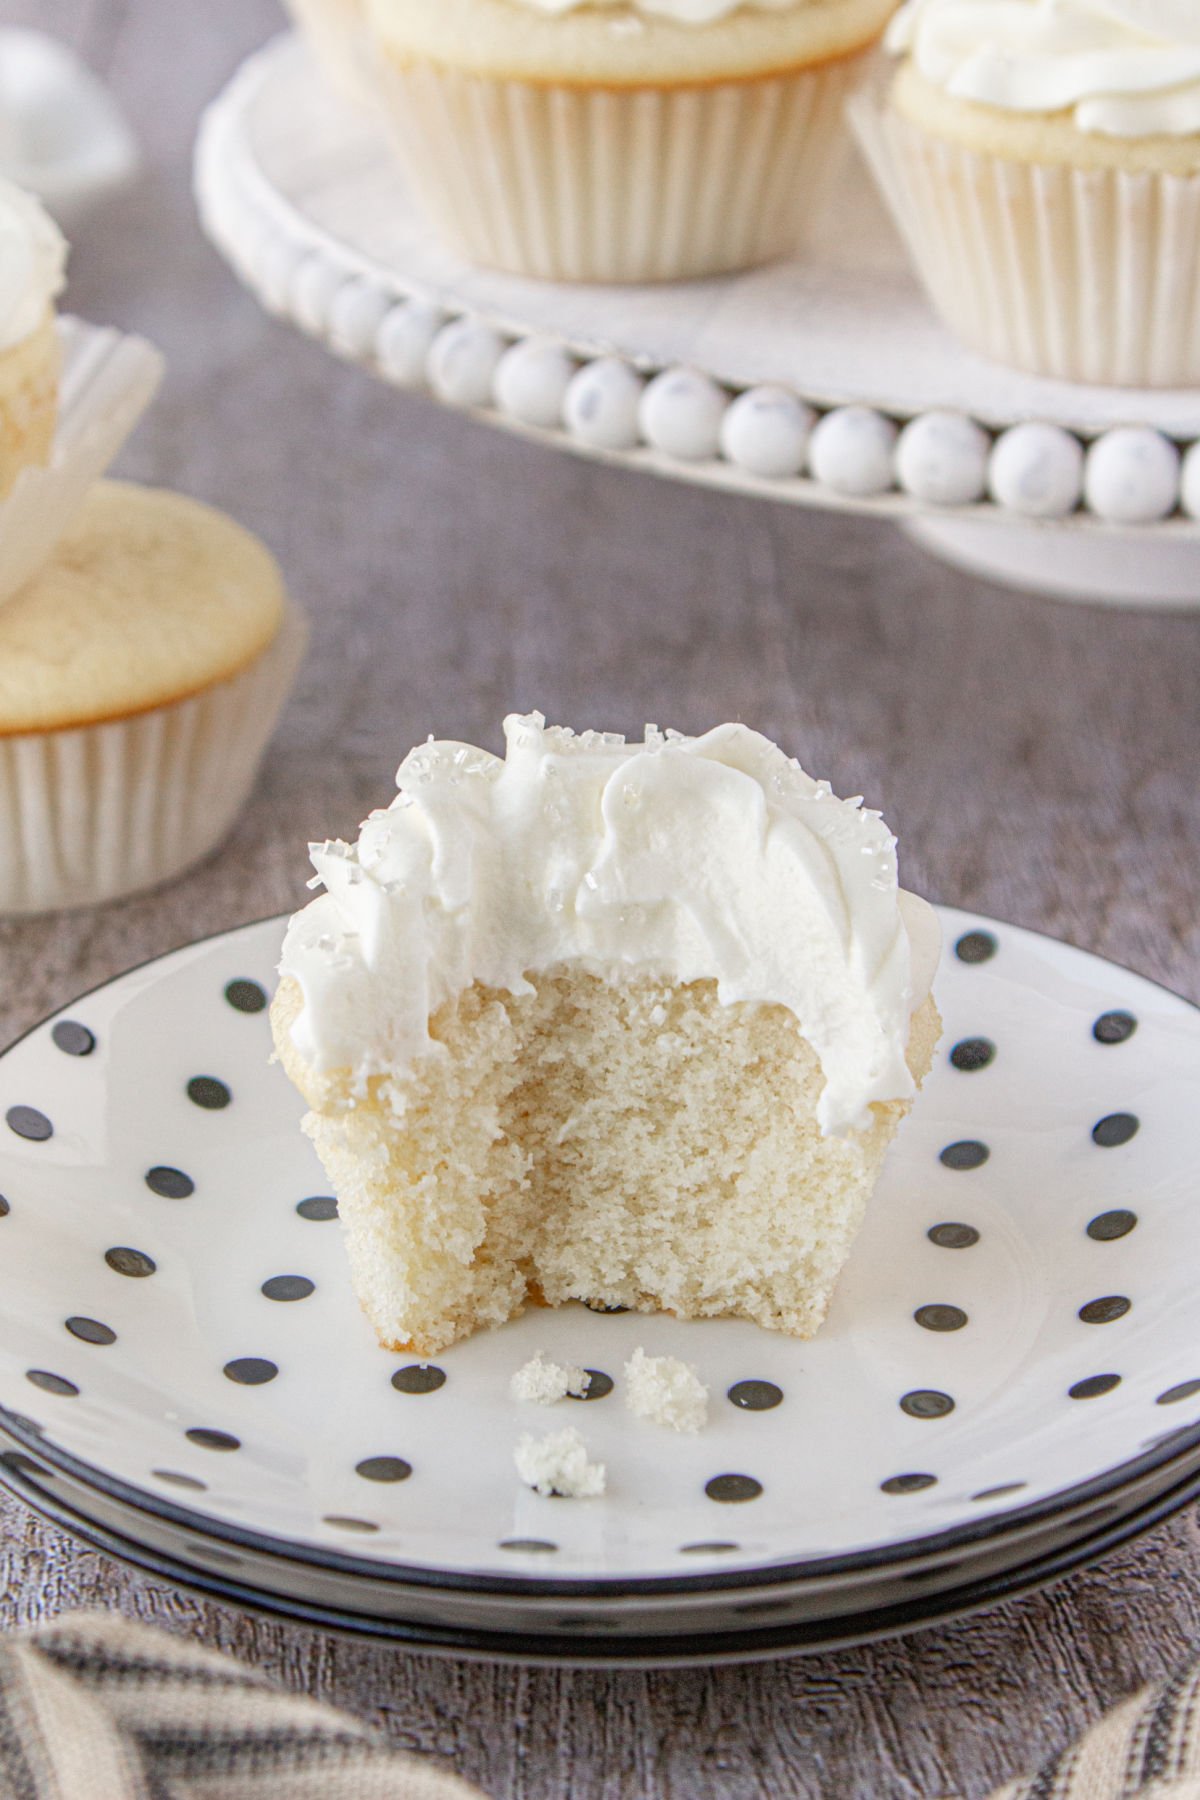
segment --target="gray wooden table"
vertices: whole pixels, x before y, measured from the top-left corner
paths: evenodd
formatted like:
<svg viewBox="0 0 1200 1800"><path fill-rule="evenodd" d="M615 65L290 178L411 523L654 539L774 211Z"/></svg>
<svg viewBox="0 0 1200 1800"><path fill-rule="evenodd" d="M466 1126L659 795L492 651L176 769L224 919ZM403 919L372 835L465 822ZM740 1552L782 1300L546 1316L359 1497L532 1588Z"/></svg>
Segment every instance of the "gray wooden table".
<svg viewBox="0 0 1200 1800"><path fill-rule="evenodd" d="M1106 613L1006 594L932 564L890 527L723 497L575 462L382 389L263 317L200 237L189 196L189 152L198 111L245 53L281 23L271 0L2 0L0 21L46 26L73 42L114 85L137 123L150 160L144 183L76 235L69 305L91 319L144 330L170 357L167 389L121 462L124 474L176 486L228 508L272 543L315 624L313 651L250 808L225 850L180 884L149 897L84 915L0 926L0 1042L84 989L155 953L303 900L307 837L344 834L387 796L401 752L429 731L497 745L502 714L540 706L553 720L637 731L647 719L693 731L738 716L776 737L843 792L865 791L899 833L906 881L924 893L1070 938L1200 999L1199 618ZM137 1576L0 1500L2 1623L11 1628L75 1606L114 1607L237 1652L287 1683L352 1709L500 1796L919 1800L978 1796L1041 1756L1200 1640L1200 1540L1193 1512L1047 1593L953 1626L850 1652L707 1673L559 1673L427 1659L245 1617Z"/></svg>

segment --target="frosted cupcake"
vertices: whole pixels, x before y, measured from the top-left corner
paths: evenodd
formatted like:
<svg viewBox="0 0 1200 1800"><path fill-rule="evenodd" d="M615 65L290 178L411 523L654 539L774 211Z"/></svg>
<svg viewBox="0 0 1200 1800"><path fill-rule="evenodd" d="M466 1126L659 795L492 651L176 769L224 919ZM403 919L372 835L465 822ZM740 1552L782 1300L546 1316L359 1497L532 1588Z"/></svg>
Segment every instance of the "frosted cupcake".
<svg viewBox="0 0 1200 1800"><path fill-rule="evenodd" d="M278 568L264 546L226 516L181 496L122 483L99 482L41 572L0 608L0 905L0 913L23 913L95 903L164 881L210 852L232 826L300 660L304 631L284 592Z"/></svg>
<svg viewBox="0 0 1200 1800"><path fill-rule="evenodd" d="M285 4L308 41L314 56L333 88L345 99L357 105L369 105L372 99L373 89L369 76L370 60L363 13L364 0L285 0Z"/></svg>
<svg viewBox="0 0 1200 1800"><path fill-rule="evenodd" d="M505 760L462 744L430 742L411 752L399 770L397 800L367 820L357 842L313 845L312 862L327 891L290 922L271 1019L280 1059L312 1109L305 1123L337 1194L356 1292L383 1346L430 1354L482 1326L500 1325L532 1301L671 1311L683 1318L736 1315L804 1337L819 1328L890 1142L929 1067L941 1024L930 991L940 934L929 907L898 887L895 843L877 814L840 800L753 730L728 724L693 739L649 728L640 746L611 734L548 729L539 714L507 719Z"/></svg>
<svg viewBox="0 0 1200 1800"><path fill-rule="evenodd" d="M909 0L890 27L888 46L903 57L892 88L872 158L932 300L951 327L973 348L1026 370L1070 379L1127 385L1192 385L1200 380L1200 8L1184 0Z"/></svg>
<svg viewBox="0 0 1200 1800"><path fill-rule="evenodd" d="M839 136L844 98L895 3L890 0L366 0L383 90L412 185L436 226L466 255L497 268L551 279L632 282L700 276L757 264L792 251L814 209Z"/></svg>
<svg viewBox="0 0 1200 1800"><path fill-rule="evenodd" d="M55 321L55 301L64 284L67 245L48 214L33 196L0 178L0 500L8 494L23 468L49 463L57 422L60 357Z"/></svg>

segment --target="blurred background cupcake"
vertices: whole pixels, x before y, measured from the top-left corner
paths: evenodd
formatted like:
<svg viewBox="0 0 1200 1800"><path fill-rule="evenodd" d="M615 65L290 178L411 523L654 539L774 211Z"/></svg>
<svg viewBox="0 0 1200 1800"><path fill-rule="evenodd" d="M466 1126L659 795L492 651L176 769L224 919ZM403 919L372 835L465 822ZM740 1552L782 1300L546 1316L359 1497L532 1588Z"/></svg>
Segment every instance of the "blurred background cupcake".
<svg viewBox="0 0 1200 1800"><path fill-rule="evenodd" d="M0 179L0 499L7 495L23 468L48 463L54 440L58 407L60 353L55 321L55 301L64 284L67 251L64 239L38 200L11 183Z"/></svg>
<svg viewBox="0 0 1200 1800"><path fill-rule="evenodd" d="M843 103L895 0L365 0L384 97L413 186L438 230L471 258L497 268L550 279L627 282L694 277L747 267L790 252L814 213L841 135Z"/></svg>
<svg viewBox="0 0 1200 1800"><path fill-rule="evenodd" d="M364 20L364 0L285 0L285 5L308 42L319 66L331 85L343 98L355 105L369 105L373 97L373 85L370 78L370 58Z"/></svg>
<svg viewBox="0 0 1200 1800"><path fill-rule="evenodd" d="M908 0L888 30L888 47L902 57L881 118L859 106L858 130L931 298L951 328L976 350L1035 373L1103 384L1173 386L1200 383L1200 5L1191 0Z"/></svg>
<svg viewBox="0 0 1200 1800"><path fill-rule="evenodd" d="M112 899L173 877L217 847L241 808L302 656L305 634L301 615L287 598L278 566L264 546L229 517L180 495L114 482L100 482L40 572L0 608L0 875L0 914L36 912Z"/></svg>

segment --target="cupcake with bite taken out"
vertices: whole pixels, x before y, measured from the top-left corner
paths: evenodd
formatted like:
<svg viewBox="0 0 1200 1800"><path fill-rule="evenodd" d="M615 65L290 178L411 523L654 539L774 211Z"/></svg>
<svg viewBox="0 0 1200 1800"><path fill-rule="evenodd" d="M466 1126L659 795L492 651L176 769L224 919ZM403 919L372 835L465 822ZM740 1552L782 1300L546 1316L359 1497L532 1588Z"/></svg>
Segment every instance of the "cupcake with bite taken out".
<svg viewBox="0 0 1200 1800"><path fill-rule="evenodd" d="M535 714L507 719L504 758L455 742L427 742L404 759L393 804L366 821L357 842L312 845L312 862L326 891L290 921L271 1018L279 1057L311 1109L305 1122L336 1193L356 1292L382 1344L428 1354L538 1303L577 1301L695 1318L733 1315L806 1338L819 1328L891 1141L930 1066L941 1023L930 991L940 932L928 905L899 888L894 840L876 813L837 798L759 734L731 723L692 739L649 727L641 745L607 733L551 729Z"/></svg>
<svg viewBox="0 0 1200 1800"><path fill-rule="evenodd" d="M900 58L882 118L858 114L867 149L932 301L957 335L986 355L1038 374L1103 384L1186 387L1200 382L1200 9L1189 0L908 0L889 28L888 47Z"/></svg>
<svg viewBox="0 0 1200 1800"><path fill-rule="evenodd" d="M408 176L435 227L471 258L497 268L554 280L641 282L704 276L758 264L791 252L816 209L841 137L843 102L892 11L895 0L365 0L385 109L393 122Z"/></svg>

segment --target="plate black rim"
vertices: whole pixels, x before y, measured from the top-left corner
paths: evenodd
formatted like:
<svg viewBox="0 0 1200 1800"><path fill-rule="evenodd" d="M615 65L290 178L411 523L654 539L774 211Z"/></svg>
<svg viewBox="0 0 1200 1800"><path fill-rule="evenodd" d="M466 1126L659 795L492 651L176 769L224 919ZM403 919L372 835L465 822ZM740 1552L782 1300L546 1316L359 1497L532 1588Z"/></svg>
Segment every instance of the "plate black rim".
<svg viewBox="0 0 1200 1800"><path fill-rule="evenodd" d="M547 1638L518 1632L498 1633L458 1626L412 1625L274 1594L194 1567L84 1518L0 1459L0 1486L68 1535L158 1579L247 1612L424 1653L557 1667L603 1668L689 1666L774 1659L785 1655L829 1653L955 1621L985 1608L1021 1598L1092 1565L1200 1499L1200 1470L1145 1506L1044 1556L928 1597L840 1616L829 1631L818 1621L724 1632L599 1639L582 1654L563 1634L564 1651L550 1651Z"/></svg>
<svg viewBox="0 0 1200 1800"><path fill-rule="evenodd" d="M392 1584L483 1593L570 1598L594 1597L625 1598L663 1594L708 1592L747 1587L758 1589L897 1566L916 1559L1000 1541L1013 1530L1060 1516L1092 1501L1113 1495L1143 1476L1179 1463L1200 1446L1200 1423L1168 1433L1144 1452L1089 1479L1033 1502L917 1538L822 1558L689 1575L578 1578L472 1572L366 1558L296 1539L283 1539L200 1513L127 1482L55 1445L20 1413L0 1406L0 1427L21 1448L121 1504L204 1536L265 1556ZM65 1012L120 981L174 957L272 925L286 926L289 913L267 915L196 939L150 957L84 991L33 1024L0 1052L0 1062ZM938 916L952 915L963 923L954 927L955 938L972 929L1000 928L1099 961L1142 983L1198 1015L1200 1006L1153 978L1045 932L938 902Z"/></svg>

